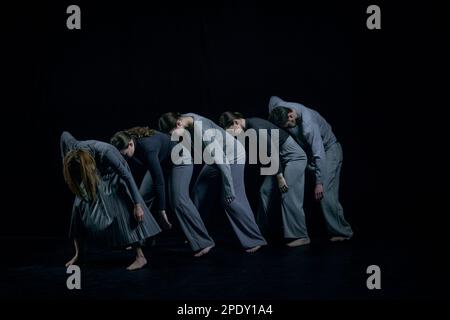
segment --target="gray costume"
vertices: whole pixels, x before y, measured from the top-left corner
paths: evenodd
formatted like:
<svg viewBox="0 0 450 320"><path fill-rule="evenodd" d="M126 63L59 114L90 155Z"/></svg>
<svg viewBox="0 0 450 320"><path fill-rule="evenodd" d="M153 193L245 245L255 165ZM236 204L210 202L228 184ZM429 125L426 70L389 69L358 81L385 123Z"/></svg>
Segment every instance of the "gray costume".
<svg viewBox="0 0 450 320"><path fill-rule="evenodd" d="M171 160L171 152L176 142L171 140L169 135L155 131L152 136L136 139L136 148L132 159L138 164L145 166L148 170L141 184L140 192L148 207L150 209L156 198L156 206L158 210L165 210L165 188L164 177L161 163L170 164L171 167L168 182L169 197L169 202L176 215L181 227L193 250L197 251L214 244L206 229L198 211L190 197L189 188L193 170L193 164L184 164L174 165ZM183 160L191 160L187 149L183 151Z"/></svg>
<svg viewBox="0 0 450 320"><path fill-rule="evenodd" d="M92 200L77 196L73 206L70 230L70 237L76 237L91 236L111 246L117 247L144 242L145 239L155 235L161 231L157 223L144 203L126 162L116 148L106 143L94 140L78 141L68 132L63 132L60 143L63 158L70 150L82 149L88 151L95 160L96 165L100 179L97 189L96 199ZM134 206L137 202L141 204L144 212L144 221L140 223L136 221L133 212Z"/></svg>
<svg viewBox="0 0 450 320"><path fill-rule="evenodd" d="M278 144L279 158L280 162L277 173L283 173L285 179L288 186L288 191L281 194L281 203L282 225L285 238L308 238L303 207L304 192L305 170L307 163L307 157L305 153L302 149L287 132L273 124L267 120L259 118L247 118L245 121L245 130L255 130L258 143L267 144L268 153L272 154L271 140L272 140L272 130L278 130L278 141L272 141ZM268 215L270 211L270 206L273 201L273 197L278 190L277 180L275 175L266 175L260 190L261 201L258 212L257 220L261 228L268 229ZM260 130L267 130L267 135L261 135ZM278 156L277 154L272 156Z"/></svg>
<svg viewBox="0 0 450 320"><path fill-rule="evenodd" d="M339 201L339 180L342 163L342 151L341 147L333 133L331 127L323 117L317 112L298 103L283 101L280 97L272 96L269 102L269 112L278 107L285 107L296 110L298 117L296 127L288 129L292 135L300 145L307 153L315 174L316 184L322 183L324 188L324 196L320 203L324 215L328 230L332 235L337 236L352 237L353 233L351 227L344 217L343 209Z"/></svg>
<svg viewBox="0 0 450 320"><path fill-rule="evenodd" d="M234 200L229 204L223 203L224 208L231 225L241 244L245 248L251 248L260 245L265 245L266 243L255 221L254 215L250 206L246 195L244 181L245 156L245 150L240 143L220 127L210 120L193 113L183 114L191 117L196 121L201 122L202 128L194 124L194 133L202 142L202 149L218 146L214 153L214 163L204 165L200 173L194 186L193 193L194 202L202 215L209 212L218 192L220 192L223 202L225 197L234 197ZM207 129L215 129L219 131L223 138L224 145L217 144L217 139L213 137L208 141L204 141L202 138ZM226 150L235 150L232 156L226 153Z"/></svg>
<svg viewBox="0 0 450 320"><path fill-rule="evenodd" d="M215 244L211 237L209 235L203 221L197 208L194 204L190 196L189 187L193 172L193 164L191 163L191 156L189 150L183 147L183 154L182 158L184 162L180 164L174 164L169 177L169 201L173 210L176 214L182 229L191 246L192 250L197 251Z"/></svg>

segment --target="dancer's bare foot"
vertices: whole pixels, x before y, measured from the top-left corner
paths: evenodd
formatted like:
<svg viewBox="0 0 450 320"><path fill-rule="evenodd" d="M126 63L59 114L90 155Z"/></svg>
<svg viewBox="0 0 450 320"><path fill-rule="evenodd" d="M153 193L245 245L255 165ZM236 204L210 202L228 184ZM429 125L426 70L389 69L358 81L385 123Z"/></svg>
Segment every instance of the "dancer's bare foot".
<svg viewBox="0 0 450 320"><path fill-rule="evenodd" d="M259 245L245 250L247 253L253 253L260 249L261 247L261 245Z"/></svg>
<svg viewBox="0 0 450 320"><path fill-rule="evenodd" d="M292 247L296 247L309 244L310 243L310 239L308 238L300 238L286 244L287 246Z"/></svg>
<svg viewBox="0 0 450 320"><path fill-rule="evenodd" d="M135 261L128 267L127 266L127 270L131 271L140 269L146 265L147 263L147 261L145 257L136 257Z"/></svg>
<svg viewBox="0 0 450 320"><path fill-rule="evenodd" d="M204 248L195 254L194 253L194 257L200 257L207 254L214 246L215 245L210 245L212 246L209 246L205 248Z"/></svg>
<svg viewBox="0 0 450 320"><path fill-rule="evenodd" d="M66 268L74 264L78 261L78 255L75 255L72 259L65 264L65 266Z"/></svg>
<svg viewBox="0 0 450 320"><path fill-rule="evenodd" d="M169 221L167 215L164 210L161 210L159 213L159 223L162 229L164 230L168 230L172 228L172 224Z"/></svg>
<svg viewBox="0 0 450 320"><path fill-rule="evenodd" d="M338 242L348 240L350 240L350 237L336 236L333 237L329 239L331 240L329 241L334 242Z"/></svg>

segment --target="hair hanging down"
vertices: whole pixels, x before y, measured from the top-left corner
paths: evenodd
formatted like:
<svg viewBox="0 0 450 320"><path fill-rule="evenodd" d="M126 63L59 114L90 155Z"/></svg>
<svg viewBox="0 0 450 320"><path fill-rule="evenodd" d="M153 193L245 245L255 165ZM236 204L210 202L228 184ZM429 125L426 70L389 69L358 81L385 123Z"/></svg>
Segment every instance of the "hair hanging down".
<svg viewBox="0 0 450 320"><path fill-rule="evenodd" d="M226 129L230 127L235 119L244 119L244 115L238 112L232 112L228 111L223 113L222 113L219 118L219 124L222 128Z"/></svg>
<svg viewBox="0 0 450 320"><path fill-rule="evenodd" d="M284 107L280 106L273 109L270 114L268 120L279 127L284 127L286 123L288 120L288 115L292 110L286 107Z"/></svg>
<svg viewBox="0 0 450 320"><path fill-rule="evenodd" d="M159 126L159 130L164 133L168 133L172 130L177 127L177 122L182 116L182 114L177 112L170 112L162 115L159 119L158 126Z"/></svg>
<svg viewBox="0 0 450 320"><path fill-rule="evenodd" d="M117 132L113 136L110 141L110 145L111 144L116 147L119 151L125 149L128 145L131 140L135 140L146 137L149 137L155 134L155 130L148 127L134 127L129 129Z"/></svg>
<svg viewBox="0 0 450 320"><path fill-rule="evenodd" d="M95 160L89 152L85 150L77 149L79 150L72 150L65 155L63 163L63 171L64 179L71 191L80 198L87 198L90 200L96 200L97 186L100 180L97 171Z"/></svg>

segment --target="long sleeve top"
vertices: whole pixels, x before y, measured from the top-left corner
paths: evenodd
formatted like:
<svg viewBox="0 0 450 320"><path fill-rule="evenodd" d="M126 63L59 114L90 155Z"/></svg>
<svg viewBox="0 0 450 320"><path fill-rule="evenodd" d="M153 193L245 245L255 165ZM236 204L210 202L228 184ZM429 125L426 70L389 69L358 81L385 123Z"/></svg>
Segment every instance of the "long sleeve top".
<svg viewBox="0 0 450 320"><path fill-rule="evenodd" d="M230 163L245 163L245 158L246 156L244 147L232 136L219 126L212 121L206 118L193 113L187 113L182 116L191 116L194 120L194 135L201 139L202 143L202 149L214 147L221 152L214 152L213 154L214 162L220 170L222 178L225 195L228 197L235 197L235 194L231 172ZM223 143L220 147L217 137L212 137L208 140L203 139L205 132L210 129L215 129L221 133ZM234 150L232 158L229 153L227 156L227 150ZM195 124L195 122L201 122L201 127Z"/></svg>
<svg viewBox="0 0 450 320"><path fill-rule="evenodd" d="M159 210L165 210L165 182L162 165L162 162L167 162L170 158L171 151L176 142L171 141L171 140L169 135L157 131L151 136L137 139L135 146L135 153L132 158L139 164L143 165L149 172L152 178L153 186L156 196L156 204Z"/></svg>
<svg viewBox="0 0 450 320"><path fill-rule="evenodd" d="M89 152L95 160L97 169L100 175L107 174L110 172L115 172L127 185L131 195L134 204L141 203L141 197L128 165L118 150L110 144L103 142L94 140L78 141L68 132L66 131L61 134L60 143L61 151L63 159L68 152L72 150L83 149Z"/></svg>
<svg viewBox="0 0 450 320"><path fill-rule="evenodd" d="M267 120L255 117L250 118L245 118L245 128L246 130L250 129L254 129L256 132L256 136L259 144L261 138L259 130L267 130L267 136L264 136L266 140L267 146L267 153L270 158L274 156L279 157L279 154L273 155L272 156L271 139L271 130L278 130L279 134L278 140L277 142L279 148L287 140L290 135L285 130L281 129L269 121ZM279 164L277 174L282 173L282 168Z"/></svg>
<svg viewBox="0 0 450 320"><path fill-rule="evenodd" d="M325 171L325 151L332 145L337 142L337 140L333 132L331 127L325 119L316 111L306 107L300 103L288 102L276 96L271 96L269 103L269 113L276 107L286 107L291 109L295 109L298 115L297 126L288 130L302 147L310 156L310 160L314 168L316 183L323 183L323 174Z"/></svg>

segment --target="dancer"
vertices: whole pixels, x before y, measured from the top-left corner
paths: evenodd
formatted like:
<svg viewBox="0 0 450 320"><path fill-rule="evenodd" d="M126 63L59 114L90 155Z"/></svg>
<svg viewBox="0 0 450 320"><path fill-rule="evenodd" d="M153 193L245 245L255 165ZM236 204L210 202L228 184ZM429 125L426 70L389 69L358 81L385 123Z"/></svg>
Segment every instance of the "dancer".
<svg viewBox="0 0 450 320"><path fill-rule="evenodd" d="M169 228L171 225L167 218L165 211L165 192L164 177L161 162L167 163L171 167L168 181L169 197L169 202L179 221L182 229L192 249L195 253L194 257L199 257L207 254L214 245L214 242L209 235L206 229L198 211L191 199L189 193L189 186L193 171L193 163L183 163L175 165L171 162L171 152L175 144L168 135L146 127L137 127L119 132L112 137L111 142L120 152L123 155L145 166L148 170L143 180L140 190L147 205L150 207L156 194L158 209L160 213L162 222ZM190 159L190 154L186 154Z"/></svg>
<svg viewBox="0 0 450 320"><path fill-rule="evenodd" d="M270 115L269 120L278 126L287 129L307 153L315 174L315 188L314 193L315 199L319 201L324 215L328 231L331 235L330 241L341 241L350 239L353 235L351 227L344 217L343 209L339 201L339 182L343 156L341 146L332 131L331 127L325 119L317 112L298 103L283 101L280 97L272 96L269 102L269 109Z"/></svg>
<svg viewBox="0 0 450 320"><path fill-rule="evenodd" d="M260 204L257 217L258 223L263 230L267 229L269 209L275 195L277 185L281 193L281 204L282 224L284 236L287 241L286 246L293 247L304 245L310 243L305 222L305 216L303 208L305 170L307 163L307 156L303 150L286 131L279 128L270 122L264 119L254 117L250 118L245 118L240 112L223 112L219 119L219 125L235 136L238 136L245 131L253 129L257 140L257 145L261 146L261 142L266 144L269 155L273 160L274 156L279 157L280 162L275 175L266 175L260 190ZM277 130L278 134L278 141L273 141L276 145L272 146L273 130Z"/></svg>
<svg viewBox="0 0 450 320"><path fill-rule="evenodd" d="M126 162L117 150L112 146L106 143L94 140L78 141L68 132L63 132L60 143L63 158L64 176L65 181L70 189L76 196L72 212L70 231L70 238L74 240L75 256L66 265L66 267L76 263L79 257L80 238L90 237L114 247L123 247L131 245L136 249L136 260L126 269L134 271L145 266L147 261L142 250L144 240L157 234L161 230L145 205Z"/></svg>
<svg viewBox="0 0 450 320"><path fill-rule="evenodd" d="M147 127L136 127L125 131L117 132L111 139L110 143L117 148L124 157L131 159L139 166L144 166L147 171L143 179L139 190L148 209L151 210L155 208L158 213L160 226L166 230L171 229L171 224L168 219L165 209L166 204L165 185L162 163L167 165L170 164L170 154L173 144L168 136Z"/></svg>
<svg viewBox="0 0 450 320"><path fill-rule="evenodd" d="M182 114L171 112L161 116L159 120L159 127L161 131L172 134L181 135L187 130L194 138L194 159L196 149L200 147L202 154L212 158L203 167L198 177L193 189L194 202L202 215L209 213L216 194L220 192L222 196L222 203L231 225L241 244L248 253L256 252L261 246L266 244L255 221L254 215L247 199L244 182L245 150L241 144L235 142L236 140L213 122L208 119L193 113ZM195 141L201 141L201 146L195 146ZM233 155L227 154L227 150L234 150Z"/></svg>

